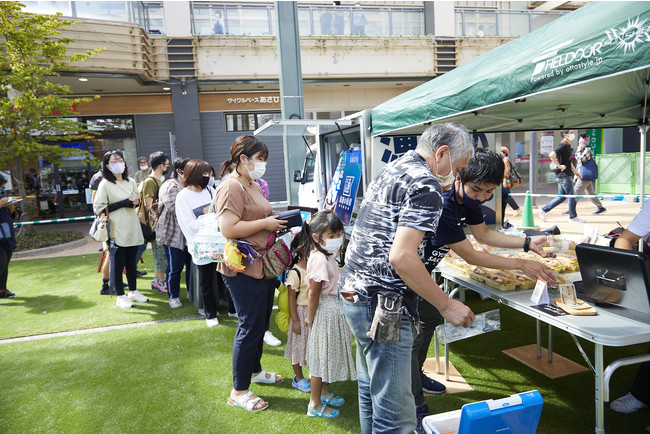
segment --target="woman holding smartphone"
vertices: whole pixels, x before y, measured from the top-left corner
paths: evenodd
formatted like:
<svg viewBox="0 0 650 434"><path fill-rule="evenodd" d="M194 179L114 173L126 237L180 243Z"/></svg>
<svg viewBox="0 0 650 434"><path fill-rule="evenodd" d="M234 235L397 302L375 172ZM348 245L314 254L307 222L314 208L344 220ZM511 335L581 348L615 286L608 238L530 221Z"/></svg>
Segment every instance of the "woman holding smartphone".
<svg viewBox="0 0 650 434"><path fill-rule="evenodd" d="M109 248L111 260L110 265L110 285L117 295L116 305L121 308L129 308L133 306L133 302L147 302L148 298L144 296L136 289L137 281L136 267L137 249L144 241L136 209L139 204L136 181L128 176L128 170L122 152L117 150L107 152L103 158L102 165L103 179L99 185L93 206L95 214L100 215L108 210L110 221ZM126 269L126 275L129 287L129 294L125 296L122 275L122 269Z"/></svg>

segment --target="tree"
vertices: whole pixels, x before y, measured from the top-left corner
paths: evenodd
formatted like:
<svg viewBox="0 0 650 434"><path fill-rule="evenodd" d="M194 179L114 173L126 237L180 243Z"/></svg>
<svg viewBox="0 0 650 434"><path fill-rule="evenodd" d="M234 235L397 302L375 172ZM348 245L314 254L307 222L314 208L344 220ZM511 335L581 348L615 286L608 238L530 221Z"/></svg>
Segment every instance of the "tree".
<svg viewBox="0 0 650 434"><path fill-rule="evenodd" d="M69 86L54 83L50 80L62 71L72 71L71 63L81 61L97 54L102 50L93 50L67 56L66 46L73 41L67 38L61 38L59 29L69 26L75 22L60 19L61 14L51 15L33 15L22 13L22 3L11 1L1 1L0 9L0 167L12 167L15 184L18 188L21 197L26 204L26 195L23 177L23 165L42 157L57 165L63 157L78 155L93 158L88 152L60 147L57 142L86 139L90 137L85 124L68 118L75 115L75 106L80 103L89 102L91 98L73 98L69 96L72 92Z"/></svg>

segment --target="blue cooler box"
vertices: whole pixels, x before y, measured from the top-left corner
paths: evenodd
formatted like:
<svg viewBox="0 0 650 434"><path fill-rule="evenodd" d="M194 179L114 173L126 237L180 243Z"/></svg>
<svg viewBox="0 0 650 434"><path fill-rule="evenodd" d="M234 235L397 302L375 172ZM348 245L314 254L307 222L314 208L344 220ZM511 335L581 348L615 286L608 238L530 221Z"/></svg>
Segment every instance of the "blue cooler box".
<svg viewBox="0 0 650 434"><path fill-rule="evenodd" d="M464 405L461 410L457 410L425 417L422 421L423 427L428 434L446 434L450 433L467 434L479 433L484 434L494 433L505 434L524 434L535 433L543 406L543 399L538 391L534 390L497 400L488 400Z"/></svg>

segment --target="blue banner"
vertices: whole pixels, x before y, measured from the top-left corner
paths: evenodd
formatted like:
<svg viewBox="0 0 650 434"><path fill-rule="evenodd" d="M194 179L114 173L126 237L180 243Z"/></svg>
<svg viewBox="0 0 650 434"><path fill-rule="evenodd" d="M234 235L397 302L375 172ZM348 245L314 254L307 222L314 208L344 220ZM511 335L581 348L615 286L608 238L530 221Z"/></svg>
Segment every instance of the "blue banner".
<svg viewBox="0 0 650 434"><path fill-rule="evenodd" d="M361 150L349 150L343 152L340 159L328 193L328 199L335 198L331 203L331 208L339 216L346 226L350 223L359 185L361 178Z"/></svg>

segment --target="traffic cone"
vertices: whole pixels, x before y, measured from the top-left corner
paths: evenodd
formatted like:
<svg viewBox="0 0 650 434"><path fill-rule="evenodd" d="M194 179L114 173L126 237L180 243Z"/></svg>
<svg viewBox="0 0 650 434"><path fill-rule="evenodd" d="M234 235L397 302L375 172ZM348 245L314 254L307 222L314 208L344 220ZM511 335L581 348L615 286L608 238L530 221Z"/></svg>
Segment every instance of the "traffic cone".
<svg viewBox="0 0 650 434"><path fill-rule="evenodd" d="M538 226L535 225L532 207L532 203L530 195L530 191L527 190L524 204L521 224L519 228L522 229L538 229Z"/></svg>

